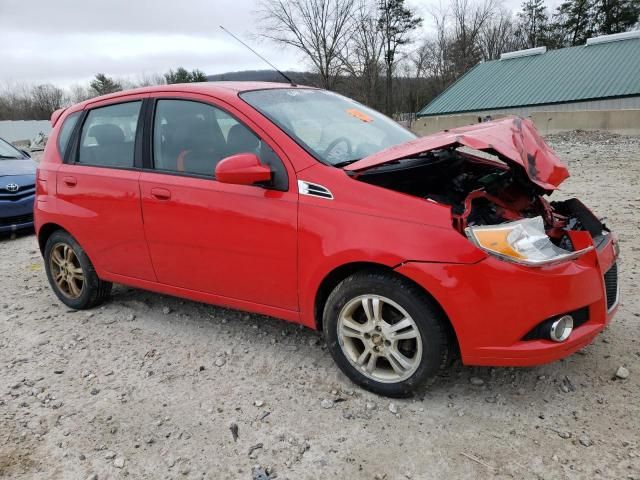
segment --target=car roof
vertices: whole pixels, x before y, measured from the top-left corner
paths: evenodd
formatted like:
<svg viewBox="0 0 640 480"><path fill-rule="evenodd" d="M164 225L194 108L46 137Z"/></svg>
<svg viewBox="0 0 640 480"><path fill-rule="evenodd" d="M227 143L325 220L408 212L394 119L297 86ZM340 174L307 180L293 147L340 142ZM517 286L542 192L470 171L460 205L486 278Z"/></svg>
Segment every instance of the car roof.
<svg viewBox="0 0 640 480"><path fill-rule="evenodd" d="M183 83L179 84L159 85L138 88L120 91L114 93L92 98L82 103L92 103L108 99L134 94L143 93L166 92L172 91L208 94L221 94L227 92L234 92L239 93L254 90L276 89L289 88L316 88L285 83L250 81L217 81L215 82Z"/></svg>
<svg viewBox="0 0 640 480"><path fill-rule="evenodd" d="M166 92L196 93L205 94L216 96L226 96L248 91L272 89L297 88L318 89L315 87L300 85L294 85L286 83L251 81L216 81L212 82L187 83L164 85L157 85L124 90L113 93L91 98L66 108L62 108L52 113L51 120L52 126L55 126L58 120L65 112L69 113L84 109L86 106L106 100L115 99L135 94Z"/></svg>

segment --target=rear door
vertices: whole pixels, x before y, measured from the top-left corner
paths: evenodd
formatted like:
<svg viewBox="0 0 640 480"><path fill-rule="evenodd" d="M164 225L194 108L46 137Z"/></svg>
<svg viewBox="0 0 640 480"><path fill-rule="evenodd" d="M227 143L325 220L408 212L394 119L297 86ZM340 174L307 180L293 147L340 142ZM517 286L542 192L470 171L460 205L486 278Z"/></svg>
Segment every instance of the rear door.
<svg viewBox="0 0 640 480"><path fill-rule="evenodd" d="M159 282L174 286L293 311L298 310L297 287L297 194L295 176L282 151L247 119L228 105L216 102L209 97L190 95L189 98L156 98L150 142L149 168L140 177L145 230L153 263ZM227 156L246 152L254 153L276 173L275 188L218 183L214 177L216 163Z"/></svg>
<svg viewBox="0 0 640 480"><path fill-rule="evenodd" d="M75 137L75 142L67 153L65 161L57 171L57 205L65 220L66 226L87 252L97 268L113 274L153 281L155 277L144 236L140 198L139 179L141 170L136 163L136 156L141 163L141 154L136 155L136 144L141 142L143 117L143 102L145 95L138 95L89 105Z"/></svg>

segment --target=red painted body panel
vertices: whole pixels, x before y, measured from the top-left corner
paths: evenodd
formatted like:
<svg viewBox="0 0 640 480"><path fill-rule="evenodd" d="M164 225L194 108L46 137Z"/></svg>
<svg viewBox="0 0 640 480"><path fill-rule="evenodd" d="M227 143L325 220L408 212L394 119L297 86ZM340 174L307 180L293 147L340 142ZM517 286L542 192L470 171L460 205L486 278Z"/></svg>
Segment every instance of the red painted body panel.
<svg viewBox="0 0 640 480"><path fill-rule="evenodd" d="M350 171L360 171L395 160L410 157L425 152L457 144L481 151L497 152L507 162L513 162L523 167L532 181L546 190L553 190L570 175L564 164L538 134L531 120L513 117L503 119L454 129L419 138L413 141L394 146L364 158L346 167Z"/></svg>
<svg viewBox="0 0 640 480"><path fill-rule="evenodd" d="M593 250L577 260L553 266L536 269L505 262L492 257L473 265L461 265L409 262L395 270L422 285L438 299L449 317L456 332L464 364L474 365L532 365L549 362L565 356L589 343L609 322L616 310L607 313L603 275L610 267L615 259L611 240L599 251ZM560 344L549 340L521 340L533 327L545 319L576 310L583 307L589 307L589 321L575 330L568 341Z"/></svg>
<svg viewBox="0 0 640 480"><path fill-rule="evenodd" d="M316 328L315 305L318 290L331 271L349 264L363 262L384 265L422 286L442 307L456 331L464 363L480 365L531 365L561 358L589 343L611 318L615 311L607 312L602 275L616 259L611 241L574 261L538 269L518 265L487 256L453 228L450 207L356 180L340 169L320 164L280 129L237 97L240 91L265 88L291 88L287 85L224 83L152 87L91 100L58 113L39 171L35 221L39 236L47 224L58 225L70 232L86 250L101 278L149 290L279 317ZM289 176L289 191L282 192L249 185L226 184L210 179L138 169L124 170L63 164L54 141L66 117L76 110L143 96L204 101L224 108L254 131L281 157ZM520 137L511 139L512 120L453 131L422 139L378 153L350 166L352 171L447 144L461 143L477 149L493 149L519 163L540 186L551 190L567 176L566 169L524 121ZM588 305L591 320L576 329L569 341L559 344L544 340L522 341L522 337L541 321ZM298 193L298 181L321 185L329 191L332 198L321 198ZM571 235L577 249L591 244L591 238L585 231ZM525 160L533 147L536 173Z"/></svg>
<svg viewBox="0 0 640 480"><path fill-rule="evenodd" d="M298 306L296 274L297 266L296 232L297 222L297 194L263 189L258 187L223 184L212 180L145 172L140 177L145 232L158 281L164 284L296 311ZM156 198L149 192L153 188L163 188L171 192L171 198L165 200Z"/></svg>
<svg viewBox="0 0 640 480"><path fill-rule="evenodd" d="M144 232L140 202L139 172L78 165L62 164L57 171L57 187L56 202L58 214L71 221L71 227L75 237L92 259L97 270L117 274L148 280L155 280ZM72 178L76 183L71 185L66 182Z"/></svg>

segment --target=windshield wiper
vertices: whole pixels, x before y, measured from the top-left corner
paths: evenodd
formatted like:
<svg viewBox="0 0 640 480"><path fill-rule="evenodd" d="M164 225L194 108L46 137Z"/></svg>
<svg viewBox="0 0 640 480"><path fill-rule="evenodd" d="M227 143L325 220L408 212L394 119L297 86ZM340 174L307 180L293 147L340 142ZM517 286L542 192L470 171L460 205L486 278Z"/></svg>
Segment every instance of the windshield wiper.
<svg viewBox="0 0 640 480"><path fill-rule="evenodd" d="M18 159L21 157L12 156L8 155L4 155L0 154L0 159Z"/></svg>
<svg viewBox="0 0 640 480"><path fill-rule="evenodd" d="M334 167L341 168L347 166L360 160L361 159L350 159L352 160L347 160L333 164Z"/></svg>

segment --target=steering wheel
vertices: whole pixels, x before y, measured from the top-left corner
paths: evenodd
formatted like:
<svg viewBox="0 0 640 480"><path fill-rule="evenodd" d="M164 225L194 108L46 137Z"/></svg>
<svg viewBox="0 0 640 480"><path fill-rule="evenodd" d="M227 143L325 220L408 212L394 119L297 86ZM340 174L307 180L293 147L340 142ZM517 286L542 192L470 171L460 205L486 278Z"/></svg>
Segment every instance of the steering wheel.
<svg viewBox="0 0 640 480"><path fill-rule="evenodd" d="M339 144L344 143L347 148L346 155L350 156L353 150L351 141L345 137L338 137L330 143L323 153L323 157L331 159L331 154L333 151ZM339 160L341 159L336 159Z"/></svg>

